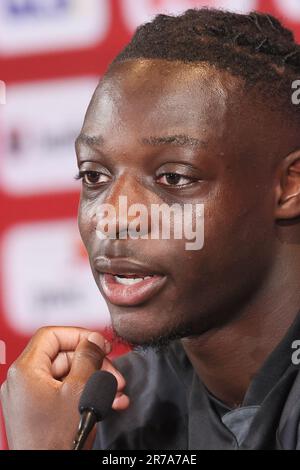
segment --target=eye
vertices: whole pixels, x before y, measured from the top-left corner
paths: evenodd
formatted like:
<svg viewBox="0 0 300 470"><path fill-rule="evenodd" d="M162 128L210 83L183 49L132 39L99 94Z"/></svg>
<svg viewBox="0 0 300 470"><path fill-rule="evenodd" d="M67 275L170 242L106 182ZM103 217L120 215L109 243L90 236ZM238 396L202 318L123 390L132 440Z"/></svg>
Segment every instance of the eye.
<svg viewBox="0 0 300 470"><path fill-rule="evenodd" d="M157 178L157 182L162 185L177 187L182 187L191 184L196 181L196 179L182 175L178 173L166 173L161 175Z"/></svg>
<svg viewBox="0 0 300 470"><path fill-rule="evenodd" d="M107 183L110 179L111 178L107 175L103 173L95 171L80 171L77 177L75 178L78 180L83 180L83 183L87 185L88 186L93 186Z"/></svg>

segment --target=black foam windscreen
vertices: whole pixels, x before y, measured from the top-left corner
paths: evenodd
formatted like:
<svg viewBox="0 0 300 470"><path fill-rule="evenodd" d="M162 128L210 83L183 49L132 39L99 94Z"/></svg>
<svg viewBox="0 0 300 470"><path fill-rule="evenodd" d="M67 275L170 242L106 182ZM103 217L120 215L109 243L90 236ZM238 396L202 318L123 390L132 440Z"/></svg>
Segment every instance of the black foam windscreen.
<svg viewBox="0 0 300 470"><path fill-rule="evenodd" d="M81 396L79 403L79 412L81 413L86 410L92 410L97 417L97 421L104 419L111 409L117 390L117 380L111 373L104 371L96 371L90 378L86 384Z"/></svg>

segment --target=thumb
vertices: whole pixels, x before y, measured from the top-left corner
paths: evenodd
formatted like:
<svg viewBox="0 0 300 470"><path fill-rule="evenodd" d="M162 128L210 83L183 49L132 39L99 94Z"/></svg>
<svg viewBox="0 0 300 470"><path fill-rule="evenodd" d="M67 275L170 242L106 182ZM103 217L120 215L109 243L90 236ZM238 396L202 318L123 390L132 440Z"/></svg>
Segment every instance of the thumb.
<svg viewBox="0 0 300 470"><path fill-rule="evenodd" d="M99 333L91 333L88 337L81 340L75 350L74 353L72 362L70 372L66 378L66 382L71 381L78 380L85 383L94 372L102 367L102 364L105 357L107 349L105 340Z"/></svg>

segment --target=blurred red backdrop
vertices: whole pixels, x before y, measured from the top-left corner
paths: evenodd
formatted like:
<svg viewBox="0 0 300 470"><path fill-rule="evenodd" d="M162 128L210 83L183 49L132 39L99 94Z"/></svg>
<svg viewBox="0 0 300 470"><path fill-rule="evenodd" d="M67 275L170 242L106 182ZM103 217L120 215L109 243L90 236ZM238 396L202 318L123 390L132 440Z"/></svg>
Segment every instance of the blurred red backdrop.
<svg viewBox="0 0 300 470"><path fill-rule="evenodd" d="M110 61L130 38L136 26L161 11L178 12L190 7L207 5L246 12L255 9L275 14L300 37L300 1L294 0L87 0L2 0L0 6L0 78L6 85L6 104L0 104L0 264L0 384L4 381L8 367L16 359L35 330L40 326L58 324L85 326L101 330L108 324L108 311L95 286L89 271L87 257L80 241L76 225L76 215L80 185L74 181L76 170L73 143L82 123L85 111L94 88ZM0 449L7 447L0 421ZM123 352L121 347L115 353Z"/></svg>

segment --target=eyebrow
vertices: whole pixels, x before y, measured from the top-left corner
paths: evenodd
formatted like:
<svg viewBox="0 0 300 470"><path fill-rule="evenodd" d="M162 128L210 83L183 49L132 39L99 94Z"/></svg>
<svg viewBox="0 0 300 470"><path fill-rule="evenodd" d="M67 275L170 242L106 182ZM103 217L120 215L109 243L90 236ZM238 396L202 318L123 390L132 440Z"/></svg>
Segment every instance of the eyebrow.
<svg viewBox="0 0 300 470"><path fill-rule="evenodd" d="M172 145L180 147L190 147L194 148L199 147L203 147L207 145L207 143L197 138L192 137L184 134L175 134L177 135L161 136L152 136L148 138L143 138L141 142L145 145L157 146L168 145Z"/></svg>
<svg viewBox="0 0 300 470"><path fill-rule="evenodd" d="M162 136L156 136L144 137L139 141L144 145L155 146L172 145L180 147L190 147L195 148L200 147L204 147L208 144L204 141L184 134L174 134L176 135ZM81 133L76 140L76 144L83 144L91 147L103 145L105 141L103 136L99 135L95 136L90 136L84 133Z"/></svg>
<svg viewBox="0 0 300 470"><path fill-rule="evenodd" d="M84 133L80 133L76 140L76 145L81 143L91 147L99 145L103 145L104 141L104 139L101 135L95 136L90 136Z"/></svg>

